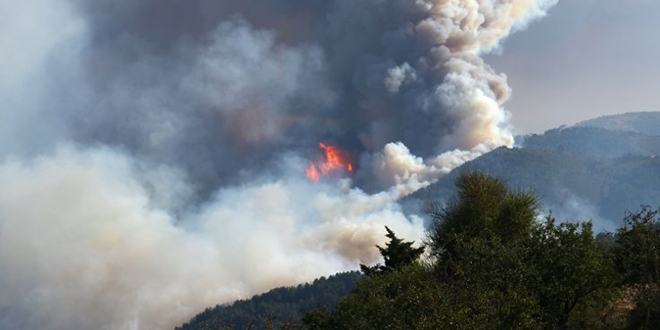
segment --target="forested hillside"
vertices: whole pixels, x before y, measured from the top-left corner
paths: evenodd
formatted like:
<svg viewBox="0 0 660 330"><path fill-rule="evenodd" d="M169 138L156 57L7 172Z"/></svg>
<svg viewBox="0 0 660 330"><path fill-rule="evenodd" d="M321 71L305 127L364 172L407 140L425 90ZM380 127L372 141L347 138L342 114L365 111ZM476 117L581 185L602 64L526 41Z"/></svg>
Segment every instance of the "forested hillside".
<svg viewBox="0 0 660 330"><path fill-rule="evenodd" d="M576 124L576 126L589 127L597 127L612 130L635 132L648 135L660 135L660 112L631 112L628 113L617 115L604 116L588 120Z"/></svg>
<svg viewBox="0 0 660 330"><path fill-rule="evenodd" d="M405 203L415 205L430 202L444 202L451 194L457 173L469 169L481 170L503 180L512 186L533 190L540 197L543 211L551 211L562 220L573 221L591 219L598 230L615 230L626 211L635 211L641 204L656 205L660 202L660 136L649 134L654 131L647 124L652 123L660 126L660 113L635 113L623 115L606 117L582 123L576 126L550 130L544 134L521 137L521 146L512 149L500 148L463 165L436 183L409 196ZM618 127L622 130L605 129Z"/></svg>
<svg viewBox="0 0 660 330"><path fill-rule="evenodd" d="M183 330L222 329L264 329L267 325L279 328L287 324L298 324L302 318L305 311L317 308L333 308L337 301L347 295L363 277L359 272L347 272L317 279L313 282L295 287L285 287L275 289L247 300L239 300L230 305L217 306L209 309L197 315L190 321L177 329Z"/></svg>

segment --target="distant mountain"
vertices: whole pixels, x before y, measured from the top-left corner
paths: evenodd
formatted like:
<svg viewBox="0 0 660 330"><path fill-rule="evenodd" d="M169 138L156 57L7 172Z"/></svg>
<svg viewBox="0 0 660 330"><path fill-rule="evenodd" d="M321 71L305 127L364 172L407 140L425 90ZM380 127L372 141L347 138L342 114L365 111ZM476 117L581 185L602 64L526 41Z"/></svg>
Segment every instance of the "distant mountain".
<svg viewBox="0 0 660 330"><path fill-rule="evenodd" d="M588 126L575 126L566 128L550 130L541 135L531 135L521 138L523 147L571 153L576 153L582 155L599 158L614 158L629 155L639 155L643 156L654 155L660 155L660 135L649 135L632 131L620 131Z"/></svg>
<svg viewBox="0 0 660 330"><path fill-rule="evenodd" d="M300 322L305 311L321 307L332 309L338 300L345 296L356 287L358 281L364 277L360 272L346 272L327 277L322 277L313 281L312 283L300 285L296 287L287 287L277 288L263 294L255 296L250 299L237 301L230 305L220 305L210 308L196 316L187 323L176 329L178 330L235 329L265 329L267 323L277 329L284 324L296 324Z"/></svg>
<svg viewBox="0 0 660 330"><path fill-rule="evenodd" d="M434 201L442 203L453 194L455 177L461 171L467 169L482 170L503 180L513 186L534 191L541 199L545 210L550 211L561 221L593 220L597 230L612 230L618 226L626 211L637 211L642 204L660 206L660 140L660 136L648 134L652 130L640 121L657 122L656 130L660 133L660 113L634 113L600 118L571 127L549 130L543 134L526 136L521 139L522 146L514 149L500 148L463 165L436 183L409 196L403 204L416 206ZM604 128L595 126L626 128L626 130Z"/></svg>
<svg viewBox="0 0 660 330"><path fill-rule="evenodd" d="M596 127L616 131L622 131L635 132L648 135L660 135L660 112L632 112L623 114L599 117L594 119L586 120L575 125L579 127Z"/></svg>

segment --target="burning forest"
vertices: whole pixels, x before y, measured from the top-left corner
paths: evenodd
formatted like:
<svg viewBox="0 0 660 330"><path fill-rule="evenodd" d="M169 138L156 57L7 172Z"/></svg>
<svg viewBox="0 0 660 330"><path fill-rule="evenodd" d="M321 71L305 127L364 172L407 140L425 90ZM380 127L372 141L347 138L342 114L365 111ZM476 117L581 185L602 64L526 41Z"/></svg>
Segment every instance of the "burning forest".
<svg viewBox="0 0 660 330"><path fill-rule="evenodd" d="M0 127L0 329L161 329L175 326L206 307L251 296L277 286L296 284L379 260L373 245L382 244L385 224L407 240L420 240L425 230L421 215L405 214L397 201L449 172L453 168L492 149L513 144L509 113L503 106L511 94L505 74L496 72L480 56L498 49L503 39L545 15L557 0L408 0L254 1L234 0L207 1L27 0L0 4L8 19L1 23Z"/></svg>
<svg viewBox="0 0 660 330"><path fill-rule="evenodd" d="M312 161L305 171L306 176L311 180L318 182L321 178L321 176L338 176L342 173L349 173L353 172L353 165L347 152L336 146L327 145L321 142L318 147L323 151L323 155L318 157L316 162Z"/></svg>

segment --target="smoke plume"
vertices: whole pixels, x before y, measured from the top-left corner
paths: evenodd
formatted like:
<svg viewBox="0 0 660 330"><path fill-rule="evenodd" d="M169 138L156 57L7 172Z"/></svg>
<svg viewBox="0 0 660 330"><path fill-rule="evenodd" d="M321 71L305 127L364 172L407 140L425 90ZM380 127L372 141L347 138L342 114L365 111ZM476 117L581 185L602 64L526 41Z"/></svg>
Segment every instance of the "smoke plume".
<svg viewBox="0 0 660 330"><path fill-rule="evenodd" d="M0 79L0 314L0 329L161 329L176 326L210 305L229 302L282 285L291 285L379 260L374 244L382 244L385 224L403 238L420 241L424 231L422 217L404 214L396 200L427 185L464 162L496 147L513 145L508 113L502 106L510 94L505 75L495 72L479 56L498 49L503 38L543 15L557 0L310 0L224 1L29 0L0 2ZM303 176L310 159L317 158L319 141L340 147L355 158L356 174L346 179L326 178L316 184Z"/></svg>

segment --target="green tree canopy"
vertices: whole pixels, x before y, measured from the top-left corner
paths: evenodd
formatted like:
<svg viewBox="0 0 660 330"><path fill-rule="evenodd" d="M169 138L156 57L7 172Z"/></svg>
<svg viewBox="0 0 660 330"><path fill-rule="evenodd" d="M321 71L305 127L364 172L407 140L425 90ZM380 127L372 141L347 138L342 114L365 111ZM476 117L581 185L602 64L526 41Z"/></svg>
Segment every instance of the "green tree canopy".
<svg viewBox="0 0 660 330"><path fill-rule="evenodd" d="M581 322L573 312L594 305L611 296L611 291L616 281L616 275L605 245L597 242L592 231L591 223L561 224L557 225L554 218L548 215L544 221L537 221L539 204L537 197L533 193L510 188L500 180L481 172L468 171L460 174L456 182L456 196L445 208L431 213L433 221L428 240L436 263L434 269L440 281L465 288L465 300L457 302L468 306L474 315L481 314L499 329L504 328L510 329L537 328L553 329Z"/></svg>
<svg viewBox="0 0 660 330"><path fill-rule="evenodd" d="M440 255L450 248L455 236L463 235L487 237L496 236L504 240L512 240L529 232L537 215L539 203L537 197L531 192L512 190L501 180L478 171L468 171L460 173L456 180L456 195L444 208L430 211L433 221L431 230L429 234L431 251L436 255Z"/></svg>
<svg viewBox="0 0 660 330"><path fill-rule="evenodd" d="M431 212L431 224L427 240L430 247L430 259L416 263L425 249L399 238L390 228L385 227L389 241L382 247L377 245L385 264L372 267L362 266L363 272L369 275L358 283L356 289L339 301L334 308L318 305L319 299L309 299L306 288L297 288L296 299L309 307L303 319L304 325L297 324L298 317L291 317L292 322L282 324L278 315L293 315L284 313L300 306L287 297L290 290L275 290L267 295L276 299L263 299L258 296L246 302L234 304L238 309L228 314L230 318L259 315L258 311L263 305L265 317L246 326L288 329L386 329L529 330L591 329L611 330L657 329L660 321L660 211L644 207L640 212L628 214L621 229L615 234L601 234L598 240L594 235L591 222L559 223L550 215L540 220L537 199L534 194L510 188L500 180L479 172L464 172L457 177L455 198L443 208ZM215 311L206 312L197 318L205 327L225 309L217 307ZM323 295L337 297L331 289Z"/></svg>
<svg viewBox="0 0 660 330"><path fill-rule="evenodd" d="M387 232L386 237L391 240L386 244L386 247L376 246L379 250L384 260L385 264L383 265L378 264L374 266L370 267L363 264L360 264L361 269L365 275L370 276L381 273L390 272L412 263L419 259L424 251L424 247L413 248L414 242L406 242L396 236L394 232L389 227L385 226Z"/></svg>
<svg viewBox="0 0 660 330"><path fill-rule="evenodd" d="M623 225L617 232L614 252L617 269L621 275L622 282L635 297L635 305L629 316L629 329L656 329L660 321L660 209L654 210L647 206L642 206L641 210L635 213L630 213L625 216Z"/></svg>
<svg viewBox="0 0 660 330"><path fill-rule="evenodd" d="M618 280L613 261L609 255L605 243L597 241L592 230L591 222L557 224L552 216L547 216L544 222L535 227L530 241L528 262L533 265L529 285L537 300L540 308L540 316L544 321L546 329L566 328L570 322L577 325L586 321L574 316L576 310L588 308L590 306L601 306L615 295L614 289Z"/></svg>
<svg viewBox="0 0 660 330"><path fill-rule="evenodd" d="M627 214L624 220L624 224L617 232L616 240L617 244L615 249L617 268L622 273L624 282L628 284L639 283L658 283L660 279L660 209L656 210L652 210L647 206L643 206L639 212Z"/></svg>
<svg viewBox="0 0 660 330"><path fill-rule="evenodd" d="M432 221L427 243L430 248L431 255L437 258L439 263L449 275L468 271L459 266L469 264L460 260L474 253L464 249L472 249L469 243L479 240L484 249L496 249L500 245L514 245L529 238L532 229L538 212L539 203L537 197L531 192L513 190L500 180L478 171L467 171L460 174L456 180L456 196L443 208L430 210Z"/></svg>

